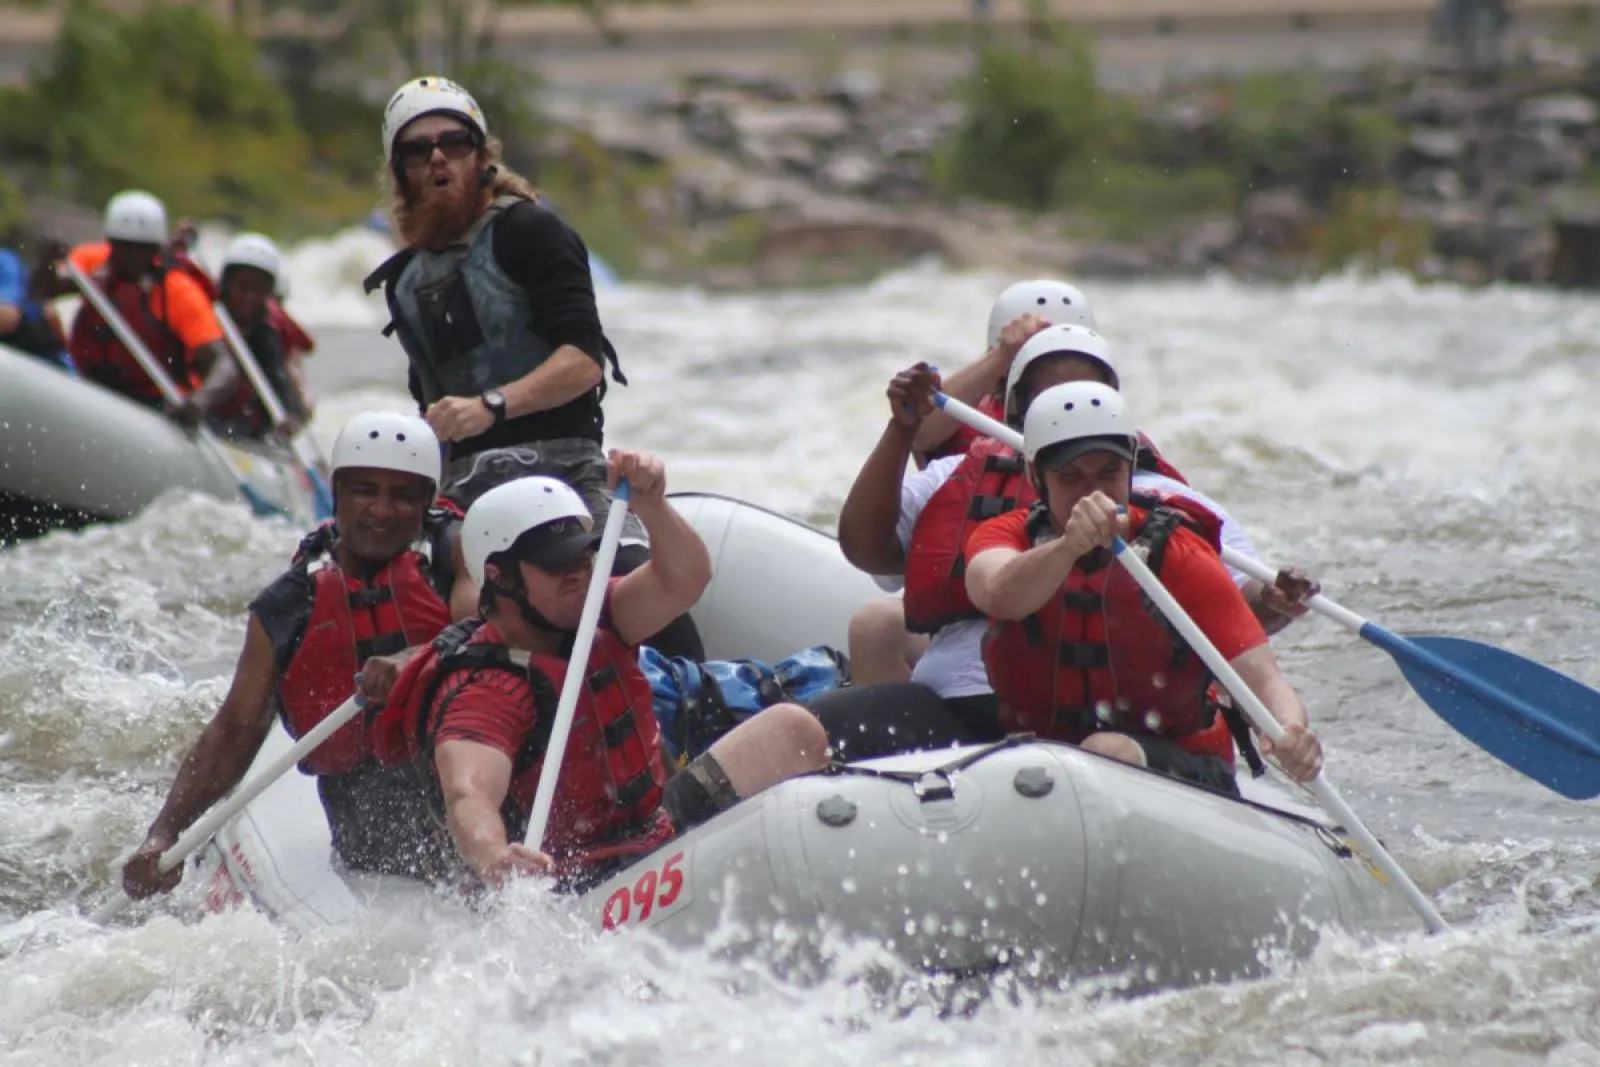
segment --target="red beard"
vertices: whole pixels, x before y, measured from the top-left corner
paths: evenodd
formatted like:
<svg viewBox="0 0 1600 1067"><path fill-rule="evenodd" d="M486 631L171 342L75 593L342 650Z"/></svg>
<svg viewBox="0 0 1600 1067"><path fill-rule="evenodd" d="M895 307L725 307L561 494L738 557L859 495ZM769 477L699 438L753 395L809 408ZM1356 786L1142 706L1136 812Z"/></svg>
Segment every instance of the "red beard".
<svg viewBox="0 0 1600 1067"><path fill-rule="evenodd" d="M473 182L463 182L441 187L432 185L431 180L409 196L401 236L408 246L439 250L459 238L476 221L482 210L482 191Z"/></svg>

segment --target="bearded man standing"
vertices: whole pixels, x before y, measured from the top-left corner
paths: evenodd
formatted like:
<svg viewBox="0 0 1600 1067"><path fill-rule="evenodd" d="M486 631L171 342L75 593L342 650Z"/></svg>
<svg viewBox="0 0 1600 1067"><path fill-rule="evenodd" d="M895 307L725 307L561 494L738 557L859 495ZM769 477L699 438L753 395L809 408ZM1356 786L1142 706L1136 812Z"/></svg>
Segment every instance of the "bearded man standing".
<svg viewBox="0 0 1600 1067"><path fill-rule="evenodd" d="M466 89L451 80L430 75L405 83L391 98L383 115L384 176L391 193L393 227L403 248L365 281L369 292L383 285L395 332L410 362L409 385L432 429L449 447L441 495L463 511L494 486L529 475L556 477L577 489L599 522L610 508L603 443L604 366L609 361L614 381L627 384L597 312L587 248L577 233L543 204L529 182L505 167L483 111ZM665 654L705 658L698 633L686 614L647 642ZM648 536L630 513L617 559L617 574L628 573L648 560Z"/></svg>

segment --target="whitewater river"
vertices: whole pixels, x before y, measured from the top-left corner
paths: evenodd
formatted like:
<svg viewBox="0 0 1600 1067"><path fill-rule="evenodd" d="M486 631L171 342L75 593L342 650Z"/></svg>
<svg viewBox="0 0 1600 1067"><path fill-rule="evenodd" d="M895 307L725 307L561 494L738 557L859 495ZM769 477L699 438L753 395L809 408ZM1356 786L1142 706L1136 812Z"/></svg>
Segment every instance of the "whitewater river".
<svg viewBox="0 0 1600 1067"><path fill-rule="evenodd" d="M0 1064L697 1064L1600 1064L1600 809L1549 794L1461 740L1412 695L1389 659L1321 620L1297 624L1276 643L1326 742L1328 775L1432 895L1455 929L1376 944L1330 938L1310 961L1256 982L1116 1002L1070 990L988 1002L963 1019L939 1019L912 987L885 986L874 952L841 945L829 978L803 988L705 954L669 952L644 938L596 940L538 890L522 887L486 916L375 914L344 930L293 936L250 912L186 922L190 894L101 930L82 919L158 807L180 754L222 696L251 594L282 569L298 535L232 504L175 496L122 526L50 538L0 554ZM1593 561L1600 486L1600 301L1521 290L1418 289L1401 280L1336 280L1294 289L1256 289L1225 282L1089 287L1142 423L1192 479L1245 520L1267 558L1307 566L1337 599L1397 629L1454 633L1494 642L1600 684L1600 570ZM882 427L886 378L918 357L953 369L978 351L988 302L1008 278L913 270L852 291L740 296L626 287L603 294L603 312L633 384L607 400L610 440L664 454L673 488L726 491L829 526L851 477ZM370 405L405 409L401 358L355 283L385 252L375 236L356 232L294 252L291 307L319 332L317 434L326 444L348 414Z"/></svg>

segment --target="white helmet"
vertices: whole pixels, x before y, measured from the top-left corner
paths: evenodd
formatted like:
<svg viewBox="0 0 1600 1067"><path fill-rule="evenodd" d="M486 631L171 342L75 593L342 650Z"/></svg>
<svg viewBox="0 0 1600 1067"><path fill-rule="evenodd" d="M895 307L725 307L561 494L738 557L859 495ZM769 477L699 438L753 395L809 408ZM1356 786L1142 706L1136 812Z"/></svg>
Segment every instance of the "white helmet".
<svg viewBox="0 0 1600 1067"><path fill-rule="evenodd" d="M1075 324L1051 325L1032 337L1015 355L1008 373L1005 391L1005 420L1014 427L1022 420L1023 412L1016 396L1016 391L1028 367L1037 360L1051 355L1070 354L1080 355L1100 364L1109 374L1113 390L1120 388L1119 378L1107 340L1091 327Z"/></svg>
<svg viewBox="0 0 1600 1067"><path fill-rule="evenodd" d="M428 424L418 417L391 412L367 411L352 417L341 430L333 446L331 468L334 473L347 468L376 468L418 475L430 480L437 488L441 475L440 443Z"/></svg>
<svg viewBox="0 0 1600 1067"><path fill-rule="evenodd" d="M1041 453L1045 453L1046 470L1058 467L1089 451L1112 451L1133 463L1137 447L1137 432L1123 396L1118 391L1098 382L1074 382L1048 388L1033 400L1027 411L1024 427L1024 455L1030 464L1037 464Z"/></svg>
<svg viewBox="0 0 1600 1067"><path fill-rule="evenodd" d="M242 233L233 237L228 246L222 262L222 270L224 274L230 267L239 266L251 267L261 271L277 280L281 269L281 256L278 248L270 238L258 233Z"/></svg>
<svg viewBox="0 0 1600 1067"><path fill-rule="evenodd" d="M106 207L103 229L106 239L163 246L169 241L167 214L163 203L153 195L143 191L132 190L119 193L112 197Z"/></svg>
<svg viewBox="0 0 1600 1067"><path fill-rule="evenodd" d="M987 347L993 348L1005 327L1022 315L1031 313L1042 316L1054 325L1071 323L1096 328L1096 322L1086 295L1075 286L1054 280L1039 279L1016 283L1004 290L992 305L988 322Z"/></svg>
<svg viewBox="0 0 1600 1067"><path fill-rule="evenodd" d="M459 84L449 79L436 76L427 76L412 80L399 88L390 99L383 114L382 134L385 157L392 156L395 142L403 128L416 119L431 114L449 114L470 125L486 140L489 134L486 118L473 97Z"/></svg>
<svg viewBox="0 0 1600 1067"><path fill-rule="evenodd" d="M568 562L596 541L593 517L579 494L565 482L548 476L528 476L501 484L483 494L468 508L461 532L462 551L469 574L480 585L484 584L486 562L495 554L507 550L527 533L548 526L548 537L537 539L538 543L524 546L523 559L557 565Z"/></svg>

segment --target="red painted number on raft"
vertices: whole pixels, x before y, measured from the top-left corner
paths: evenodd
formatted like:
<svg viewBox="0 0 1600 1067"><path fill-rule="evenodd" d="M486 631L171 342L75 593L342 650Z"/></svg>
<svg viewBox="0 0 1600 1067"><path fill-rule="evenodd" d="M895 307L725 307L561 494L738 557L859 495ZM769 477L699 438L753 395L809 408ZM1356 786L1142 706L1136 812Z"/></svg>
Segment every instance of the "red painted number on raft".
<svg viewBox="0 0 1600 1067"><path fill-rule="evenodd" d="M684 876L679 866L683 858L683 853L679 852L668 859L662 867L661 882L663 886L670 885L670 890L660 895L657 902L662 909L667 908L677 901L682 891L684 883Z"/></svg>
<svg viewBox="0 0 1600 1067"><path fill-rule="evenodd" d="M654 869L646 872L634 885L632 893L634 903L638 908L638 921L647 920L654 906L658 875Z"/></svg>
<svg viewBox="0 0 1600 1067"><path fill-rule="evenodd" d="M603 915L602 929L613 930L630 922L644 922L653 914L658 914L683 900L685 877L681 868L685 853L680 851L668 858L660 867L647 870L629 887L618 888L607 899Z"/></svg>

